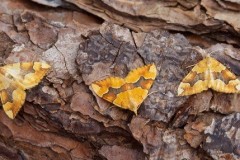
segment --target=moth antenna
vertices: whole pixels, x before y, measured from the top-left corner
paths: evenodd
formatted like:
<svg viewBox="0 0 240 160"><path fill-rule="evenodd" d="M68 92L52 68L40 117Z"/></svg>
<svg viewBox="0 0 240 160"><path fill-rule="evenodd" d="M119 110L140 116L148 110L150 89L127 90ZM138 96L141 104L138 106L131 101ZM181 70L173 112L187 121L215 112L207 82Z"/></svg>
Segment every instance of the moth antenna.
<svg viewBox="0 0 240 160"><path fill-rule="evenodd" d="M194 46L192 47L187 47L185 48L189 48L196 51L201 54L204 59L206 57L209 56L208 52L207 54L205 50L198 46Z"/></svg>
<svg viewBox="0 0 240 160"><path fill-rule="evenodd" d="M202 55L203 58L205 58L209 56L210 56L205 50L205 49L200 48L202 47L197 46L193 48L195 49L195 50Z"/></svg>
<svg viewBox="0 0 240 160"><path fill-rule="evenodd" d="M222 49L218 49L218 50L211 51L209 54L209 56L213 53L220 51L222 51Z"/></svg>
<svg viewBox="0 0 240 160"><path fill-rule="evenodd" d="M159 92L161 91L154 91L150 93L146 96L148 96L154 93Z"/></svg>
<svg viewBox="0 0 240 160"><path fill-rule="evenodd" d="M208 57L210 57L213 53L218 52L223 50L221 49L214 50L209 53L206 53L206 51L200 47L198 46L193 47L191 48L202 54L203 58Z"/></svg>
<svg viewBox="0 0 240 160"><path fill-rule="evenodd" d="M192 47L186 47L184 48L191 49L192 49L193 51L194 47L195 46L190 46Z"/></svg>
<svg viewBox="0 0 240 160"><path fill-rule="evenodd" d="M35 54L32 60L34 62L35 62L37 58L36 59L37 55L38 54Z"/></svg>
<svg viewBox="0 0 240 160"><path fill-rule="evenodd" d="M185 68L189 68L195 66L197 64L193 64L188 66Z"/></svg>
<svg viewBox="0 0 240 160"><path fill-rule="evenodd" d="M94 82L103 80L110 77L112 75L110 74L106 74L108 75L104 75L98 78L99 79L94 81Z"/></svg>

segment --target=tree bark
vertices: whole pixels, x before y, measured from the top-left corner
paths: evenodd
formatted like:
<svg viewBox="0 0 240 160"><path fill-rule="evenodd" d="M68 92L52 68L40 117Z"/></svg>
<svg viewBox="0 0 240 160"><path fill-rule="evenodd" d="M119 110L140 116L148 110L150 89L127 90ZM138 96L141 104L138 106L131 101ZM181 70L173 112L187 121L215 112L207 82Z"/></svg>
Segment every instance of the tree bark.
<svg viewBox="0 0 240 160"><path fill-rule="evenodd" d="M199 45L208 53L223 64L239 77L240 73L239 31L240 21L239 2L231 0L199 0L187 1L183 0L167 1L118 0L114 1L104 0L56 0L52 1L42 0L3 0L0 5L0 61L2 65L16 62L37 61L46 61L53 67L39 85L27 91L26 101L16 118L12 120L7 117L3 110L0 110L0 159L8 160L17 159L71 159L78 160L99 159L117 160L126 159L130 160L191 159L240 159L240 119L239 94L225 94L210 90L195 95L182 97L177 96L177 88L181 81L191 70L192 66L198 63L205 55L191 48ZM148 96L141 105L136 116L130 111L119 108L97 96L90 86L93 82L110 76L125 77L131 70L153 62L157 68L157 76Z"/></svg>

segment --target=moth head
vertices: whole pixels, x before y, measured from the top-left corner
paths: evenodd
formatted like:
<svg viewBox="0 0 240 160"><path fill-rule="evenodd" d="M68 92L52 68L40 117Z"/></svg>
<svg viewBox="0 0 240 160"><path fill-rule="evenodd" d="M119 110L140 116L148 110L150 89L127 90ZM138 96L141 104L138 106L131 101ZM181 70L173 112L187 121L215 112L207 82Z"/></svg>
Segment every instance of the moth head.
<svg viewBox="0 0 240 160"><path fill-rule="evenodd" d="M198 46L195 46L191 47L186 47L196 51L201 54L203 58L209 57L211 55L205 51L207 50L205 50Z"/></svg>
<svg viewBox="0 0 240 160"><path fill-rule="evenodd" d="M207 50L200 48L202 47L196 46L192 47L186 47L196 51L201 54L203 58L210 57L211 57L212 54L220 51L223 51L223 49L214 50L208 53L208 52L205 51Z"/></svg>

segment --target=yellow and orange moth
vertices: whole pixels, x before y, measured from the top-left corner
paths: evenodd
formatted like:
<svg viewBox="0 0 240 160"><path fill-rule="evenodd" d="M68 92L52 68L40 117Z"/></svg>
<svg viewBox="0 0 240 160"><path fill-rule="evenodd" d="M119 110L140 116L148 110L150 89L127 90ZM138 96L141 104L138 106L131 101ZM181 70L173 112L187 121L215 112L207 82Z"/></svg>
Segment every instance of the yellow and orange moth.
<svg viewBox="0 0 240 160"><path fill-rule="evenodd" d="M235 74L228 70L225 66L215 59L211 57L208 55L207 57L199 62L195 65L187 76L183 79L178 88L178 95L181 96L191 95L194 94L199 93L210 88L216 91L226 93L240 93L240 81Z"/></svg>
<svg viewBox="0 0 240 160"><path fill-rule="evenodd" d="M148 92L152 85L155 79L157 74L157 70L155 65L154 64L150 64L133 70L129 72L129 73L124 79L119 77L109 77L103 80L97 81L91 84L91 86L94 92L100 97L108 101L121 108L130 110L137 114L137 111L141 104L147 96Z"/></svg>
<svg viewBox="0 0 240 160"><path fill-rule="evenodd" d="M9 118L14 119L24 103L25 102L26 94L25 90L33 87L37 85L46 74L49 69L50 69L50 65L44 62L20 62L22 63L18 63L10 64L0 67L0 95L3 108L5 112L8 116Z"/></svg>

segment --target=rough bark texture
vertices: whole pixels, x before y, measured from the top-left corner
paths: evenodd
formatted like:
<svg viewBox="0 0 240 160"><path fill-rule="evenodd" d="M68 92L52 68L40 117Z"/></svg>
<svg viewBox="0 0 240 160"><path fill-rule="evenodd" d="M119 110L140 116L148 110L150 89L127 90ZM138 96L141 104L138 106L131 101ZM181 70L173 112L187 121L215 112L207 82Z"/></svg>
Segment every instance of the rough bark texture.
<svg viewBox="0 0 240 160"><path fill-rule="evenodd" d="M240 31L240 2L232 0L175 0L168 1L118 0L114 1L106 0L55 0L51 1L43 0L2 0L0 7L0 61L2 65L15 62L43 60L51 64L52 68L44 80L36 87L27 91L26 101L20 112L14 120L10 120L1 108L0 113L0 159L8 160L37 159L75 159L84 160L93 159L124 160L143 160L148 159L153 160L231 159L240 159L240 95L219 93L209 90L193 96L177 97L177 88L182 79L203 56L190 48L197 45L202 47L215 58L231 69L238 77L240 73L240 52L238 48ZM131 69L154 62L157 67L158 74L149 95L138 110L138 115L134 115L131 111L123 110L98 97L91 91L90 83L111 76L125 77Z"/></svg>

